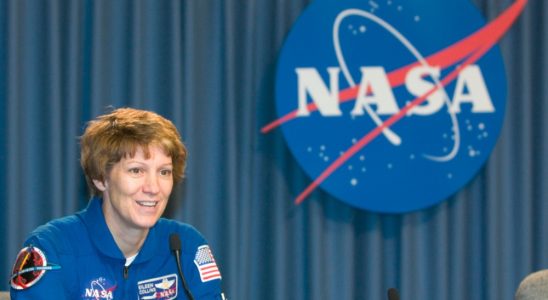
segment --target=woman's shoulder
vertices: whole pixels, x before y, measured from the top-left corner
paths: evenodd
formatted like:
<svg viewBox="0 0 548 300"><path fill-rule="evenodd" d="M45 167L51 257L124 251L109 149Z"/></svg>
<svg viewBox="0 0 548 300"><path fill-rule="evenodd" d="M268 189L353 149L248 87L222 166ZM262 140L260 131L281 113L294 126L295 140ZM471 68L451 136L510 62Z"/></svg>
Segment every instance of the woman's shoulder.
<svg viewBox="0 0 548 300"><path fill-rule="evenodd" d="M187 223L181 222L176 220L170 219L160 218L156 226L157 230L163 235L167 235L178 234L181 241L183 250L188 249L194 249L201 245L208 244L202 233L192 225Z"/></svg>
<svg viewBox="0 0 548 300"><path fill-rule="evenodd" d="M80 219L73 215L64 217L52 220L43 225L40 226L31 232L27 239L26 244L37 244L46 247L54 248L59 254L68 252L72 252L74 244L81 244L85 236L82 231L85 229Z"/></svg>
<svg viewBox="0 0 548 300"><path fill-rule="evenodd" d="M70 215L52 220L36 228L31 234L50 236L60 236L58 235L64 236L68 233L75 230L81 229L82 225L81 220L74 215Z"/></svg>

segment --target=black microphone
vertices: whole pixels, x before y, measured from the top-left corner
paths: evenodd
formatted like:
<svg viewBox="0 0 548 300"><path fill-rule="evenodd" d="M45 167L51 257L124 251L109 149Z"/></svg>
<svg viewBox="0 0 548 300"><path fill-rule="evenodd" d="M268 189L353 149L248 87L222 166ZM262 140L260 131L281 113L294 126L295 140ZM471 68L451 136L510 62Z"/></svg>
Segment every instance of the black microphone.
<svg viewBox="0 0 548 300"><path fill-rule="evenodd" d="M397 289L393 288L389 288L387 294L388 292L388 300L400 300L400 297L398 292Z"/></svg>
<svg viewBox="0 0 548 300"><path fill-rule="evenodd" d="M182 285L184 289L185 293L190 300L194 300L194 298L189 288L183 275L180 258L181 246L181 241L178 234L173 232L170 236L170 250L174 253L176 260L179 275L181 279Z"/></svg>

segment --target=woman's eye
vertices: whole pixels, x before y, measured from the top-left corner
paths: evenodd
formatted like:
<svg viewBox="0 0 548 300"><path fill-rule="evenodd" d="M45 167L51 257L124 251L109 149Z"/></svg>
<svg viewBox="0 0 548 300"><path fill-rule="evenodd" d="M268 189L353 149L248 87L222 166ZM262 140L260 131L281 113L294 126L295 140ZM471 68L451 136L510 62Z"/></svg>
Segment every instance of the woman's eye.
<svg viewBox="0 0 548 300"><path fill-rule="evenodd" d="M139 174L143 171L141 169L137 168L133 168L129 169L129 172L132 174Z"/></svg>
<svg viewBox="0 0 548 300"><path fill-rule="evenodd" d="M164 176L168 176L172 174L172 170L165 169L167 170L162 170L161 169L160 174Z"/></svg>

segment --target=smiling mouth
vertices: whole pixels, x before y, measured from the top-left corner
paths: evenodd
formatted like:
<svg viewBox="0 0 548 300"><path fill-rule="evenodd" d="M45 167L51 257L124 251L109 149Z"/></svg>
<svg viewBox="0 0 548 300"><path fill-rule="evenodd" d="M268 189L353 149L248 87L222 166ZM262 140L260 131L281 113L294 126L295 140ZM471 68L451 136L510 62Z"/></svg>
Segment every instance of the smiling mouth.
<svg viewBox="0 0 548 300"><path fill-rule="evenodd" d="M155 207L158 203L159 202L153 201L136 201L140 206L147 207Z"/></svg>

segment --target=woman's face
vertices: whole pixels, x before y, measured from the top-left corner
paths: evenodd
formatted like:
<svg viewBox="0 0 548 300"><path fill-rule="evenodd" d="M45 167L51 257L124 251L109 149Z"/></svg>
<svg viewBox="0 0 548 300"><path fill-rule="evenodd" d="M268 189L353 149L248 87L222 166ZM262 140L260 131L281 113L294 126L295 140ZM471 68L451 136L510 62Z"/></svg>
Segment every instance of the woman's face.
<svg viewBox="0 0 548 300"><path fill-rule="evenodd" d="M147 230L155 224L161 216L165 209L173 186L172 167L172 159L168 156L158 146L149 146L150 158L146 159L142 149L138 149L133 157L125 157L113 166L107 179L103 182L94 180L95 185L103 192L103 211L109 228L119 233L134 229Z"/></svg>

